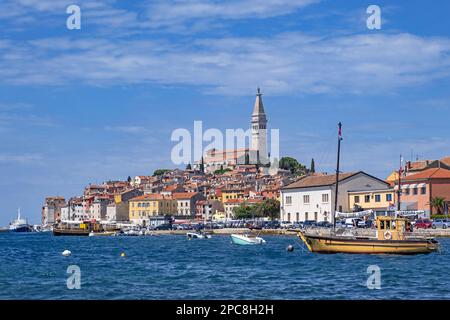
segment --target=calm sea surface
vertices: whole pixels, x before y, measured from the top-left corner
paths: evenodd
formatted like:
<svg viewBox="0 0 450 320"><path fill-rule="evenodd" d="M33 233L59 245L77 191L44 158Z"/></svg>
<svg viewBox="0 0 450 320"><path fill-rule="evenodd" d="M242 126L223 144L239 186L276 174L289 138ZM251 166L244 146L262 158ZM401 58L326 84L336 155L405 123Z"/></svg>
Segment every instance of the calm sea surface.
<svg viewBox="0 0 450 320"><path fill-rule="evenodd" d="M238 246L231 244L229 236L214 236L210 239L189 241L183 236L124 237L55 237L50 234L10 234L0 233L0 299L450 299L450 278L447 273L450 262L450 239L441 239L443 252L417 256L349 255L344 254L328 255L312 254L306 251L301 243L294 237L265 236L267 244L263 246ZM69 290L66 285L67 269L71 265L78 265L81 271L81 290ZM369 290L365 284L368 278L367 269L369 265L378 265L381 270L381 290ZM65 258L61 253L68 248L73 254ZM289 244L294 245L295 251L290 253L285 250ZM123 251L127 256L121 257Z"/></svg>

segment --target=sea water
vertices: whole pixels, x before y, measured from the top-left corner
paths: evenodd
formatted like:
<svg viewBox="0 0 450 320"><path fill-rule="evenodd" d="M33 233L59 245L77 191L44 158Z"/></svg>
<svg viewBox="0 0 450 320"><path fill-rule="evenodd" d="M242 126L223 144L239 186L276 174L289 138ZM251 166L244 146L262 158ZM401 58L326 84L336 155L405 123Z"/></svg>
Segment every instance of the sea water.
<svg viewBox="0 0 450 320"><path fill-rule="evenodd" d="M450 280L446 273L450 262L450 239L440 239L442 250L438 253L411 256L335 254L327 255L309 253L295 236L265 236L266 245L244 246L233 245L229 236L214 236L210 239L196 239L188 241L184 236L170 235L135 237L55 237L50 233L20 234L0 233L0 299L450 299ZM373 270L379 270L380 282L379 290L368 284ZM78 276L80 281L79 290L68 284L68 278ZM289 253L286 249L288 245L294 245L294 251ZM61 254L65 250L70 250L72 254L68 257ZM73 275L72 270L79 270L79 274Z"/></svg>

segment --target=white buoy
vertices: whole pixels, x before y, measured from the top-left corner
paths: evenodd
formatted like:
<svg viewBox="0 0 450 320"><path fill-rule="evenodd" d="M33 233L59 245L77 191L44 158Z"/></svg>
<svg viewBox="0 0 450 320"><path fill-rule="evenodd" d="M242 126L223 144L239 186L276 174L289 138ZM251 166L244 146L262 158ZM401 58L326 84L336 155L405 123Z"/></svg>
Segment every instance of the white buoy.
<svg viewBox="0 0 450 320"><path fill-rule="evenodd" d="M63 256L70 256L71 255L71 251L67 250L64 250L62 253Z"/></svg>

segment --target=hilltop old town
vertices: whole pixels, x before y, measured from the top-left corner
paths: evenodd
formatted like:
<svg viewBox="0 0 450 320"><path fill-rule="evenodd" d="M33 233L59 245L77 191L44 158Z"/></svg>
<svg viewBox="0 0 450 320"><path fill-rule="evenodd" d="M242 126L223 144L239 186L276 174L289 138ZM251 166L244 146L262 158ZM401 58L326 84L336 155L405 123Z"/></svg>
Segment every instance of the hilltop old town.
<svg viewBox="0 0 450 320"><path fill-rule="evenodd" d="M144 226L157 226L172 221L221 221L249 217L263 217L291 222L300 222L309 220L332 222L334 212L336 175L316 172L313 158L308 168L289 157L282 157L276 167L265 164L270 156L267 152L267 119L260 90L258 89L251 119L251 148L227 150L209 149L200 160L186 166L185 170L179 169L168 170L160 169L149 175L130 177L124 181L107 181L101 184L91 184L85 187L82 195L69 198L48 195L42 208L42 225L50 226L61 221L82 221L91 220L132 224ZM448 205L450 201L450 156L439 159L408 161L401 165L401 169L395 168L387 178L375 177L363 171L339 173L338 212L351 212L365 210L372 210L379 214L389 214L398 210L417 212L425 216L448 213ZM401 201L398 207L398 188L401 188Z"/></svg>

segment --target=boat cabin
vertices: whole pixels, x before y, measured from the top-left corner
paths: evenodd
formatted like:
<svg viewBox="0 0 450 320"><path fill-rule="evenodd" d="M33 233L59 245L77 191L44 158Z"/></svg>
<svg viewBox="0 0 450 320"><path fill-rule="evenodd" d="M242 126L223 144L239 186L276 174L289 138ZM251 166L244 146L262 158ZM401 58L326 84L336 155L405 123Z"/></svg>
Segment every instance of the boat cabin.
<svg viewBox="0 0 450 320"><path fill-rule="evenodd" d="M377 232L377 236L378 240L404 240L404 236L406 231L407 225L407 219L403 218L397 218L386 216L379 216L376 218Z"/></svg>

